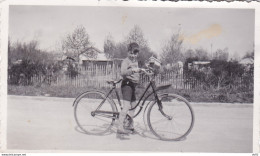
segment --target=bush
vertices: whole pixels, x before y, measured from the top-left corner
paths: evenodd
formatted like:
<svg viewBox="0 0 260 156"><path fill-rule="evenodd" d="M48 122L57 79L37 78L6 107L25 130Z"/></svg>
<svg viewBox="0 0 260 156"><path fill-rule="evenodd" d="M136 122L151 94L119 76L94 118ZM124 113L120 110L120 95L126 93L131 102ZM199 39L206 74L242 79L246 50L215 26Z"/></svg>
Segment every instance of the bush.
<svg viewBox="0 0 260 156"><path fill-rule="evenodd" d="M79 74L78 69L73 65L75 64L68 64L68 67L66 73L68 75L72 78L74 78Z"/></svg>
<svg viewBox="0 0 260 156"><path fill-rule="evenodd" d="M198 81L203 84L203 89L207 90L211 88L213 88L219 90L222 88L228 88L232 90L234 88L239 88L236 86L241 86L246 87L246 86L250 86L252 87L247 87L247 89L252 89L253 82L253 78L252 69L247 72L243 66L237 62L233 61L216 60L212 60L208 68L203 68L198 70L196 69L188 69L188 63L199 59L195 58L190 58L186 60L184 71L184 74L187 79L191 79L194 78Z"/></svg>
<svg viewBox="0 0 260 156"><path fill-rule="evenodd" d="M21 64L15 64L10 66L8 70L9 80L9 82L7 83L14 85L30 85L33 83L30 81L33 75L38 75L46 72L45 69L46 68L43 64L35 63L30 60L22 60Z"/></svg>
<svg viewBox="0 0 260 156"><path fill-rule="evenodd" d="M52 53L50 53L38 49L38 42L36 41L32 41L28 43L22 43L20 42L12 43L9 40L8 45L8 84L15 85L33 85L31 80L33 76L43 76L41 75L47 76L52 75L52 74L60 71L61 70L61 66L58 61L58 64L54 61Z"/></svg>

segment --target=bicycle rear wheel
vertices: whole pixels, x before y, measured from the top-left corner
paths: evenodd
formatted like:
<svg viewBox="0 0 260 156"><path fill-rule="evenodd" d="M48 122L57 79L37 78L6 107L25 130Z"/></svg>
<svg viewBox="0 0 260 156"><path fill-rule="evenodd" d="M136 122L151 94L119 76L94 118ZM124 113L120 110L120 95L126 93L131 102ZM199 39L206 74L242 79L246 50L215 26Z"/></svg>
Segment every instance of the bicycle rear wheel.
<svg viewBox="0 0 260 156"><path fill-rule="evenodd" d="M172 94L166 94L162 95L160 99L161 99L162 106L160 109L156 100L150 107L149 107L147 116L148 124L149 127L152 133L156 136L162 140L171 141L178 141L189 134L194 124L194 116L192 108L189 103L186 99L178 95Z"/></svg>
<svg viewBox="0 0 260 156"><path fill-rule="evenodd" d="M117 112L117 109L115 105L110 98L105 98L105 97L104 93L97 91L89 91L82 94L75 100L74 115L77 124L82 131L87 134L97 135L101 135L104 134L109 131L115 120L115 119L112 114L108 114L104 113L98 114L93 113L100 105L99 111L112 112Z"/></svg>

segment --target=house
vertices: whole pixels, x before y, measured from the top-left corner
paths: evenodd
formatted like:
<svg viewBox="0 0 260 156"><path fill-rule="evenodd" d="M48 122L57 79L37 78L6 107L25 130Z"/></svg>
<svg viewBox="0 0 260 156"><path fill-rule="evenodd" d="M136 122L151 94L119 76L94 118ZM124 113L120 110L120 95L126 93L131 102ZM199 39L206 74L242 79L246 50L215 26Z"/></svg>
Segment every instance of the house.
<svg viewBox="0 0 260 156"><path fill-rule="evenodd" d="M200 69L209 67L210 63L209 61L193 61L192 63L188 63L188 69L191 69L200 70Z"/></svg>
<svg viewBox="0 0 260 156"><path fill-rule="evenodd" d="M162 64L161 61L153 56L151 56L148 60L146 64L147 66L150 65L154 65L158 67L161 67Z"/></svg>
<svg viewBox="0 0 260 156"><path fill-rule="evenodd" d="M76 68L77 64L76 60L74 58L67 56L64 55L61 57L60 64L62 66L62 70L64 71L68 71L69 66L72 65L73 68Z"/></svg>
<svg viewBox="0 0 260 156"><path fill-rule="evenodd" d="M245 58L240 61L238 62L241 64L245 66L249 65L253 65L254 64L254 60L251 58Z"/></svg>
<svg viewBox="0 0 260 156"><path fill-rule="evenodd" d="M107 57L105 53L101 51L94 47L90 47L87 51L84 52L79 55L79 65L85 66L98 65L105 65L112 64L113 61Z"/></svg>
<svg viewBox="0 0 260 156"><path fill-rule="evenodd" d="M169 63L165 65L167 66L163 67L167 70L175 71L177 74L182 74L183 72L183 62L179 61L175 63Z"/></svg>
<svg viewBox="0 0 260 156"><path fill-rule="evenodd" d="M245 58L240 61L238 62L244 66L246 71L251 71L254 66L254 60L251 58Z"/></svg>
<svg viewBox="0 0 260 156"><path fill-rule="evenodd" d="M22 60L20 59L18 60L17 60L11 63L15 64L13 65L21 64L22 62Z"/></svg>

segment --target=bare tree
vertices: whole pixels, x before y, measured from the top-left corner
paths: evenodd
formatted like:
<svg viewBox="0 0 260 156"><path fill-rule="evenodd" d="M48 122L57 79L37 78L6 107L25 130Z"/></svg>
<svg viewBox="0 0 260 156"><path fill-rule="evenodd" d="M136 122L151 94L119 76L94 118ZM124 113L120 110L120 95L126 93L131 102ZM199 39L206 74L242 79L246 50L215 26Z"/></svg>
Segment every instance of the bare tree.
<svg viewBox="0 0 260 156"><path fill-rule="evenodd" d="M245 58L249 58L254 59L254 50L252 51L247 51L245 55L244 54L243 59Z"/></svg>
<svg viewBox="0 0 260 156"><path fill-rule="evenodd" d="M151 50L146 39L145 38L142 30L139 26L135 25L130 31L128 35L126 36L124 41L117 43L114 42L113 38L110 34L105 38L104 45L104 52L111 58L123 58L127 57L127 45L132 42L136 42L139 46L140 48L140 52L138 58L140 67L141 66L143 66L148 59L153 55L155 57L157 57L157 55L153 52Z"/></svg>
<svg viewBox="0 0 260 156"><path fill-rule="evenodd" d="M113 58L115 57L116 45L112 36L110 35L112 34L110 34L106 36L104 43L104 52L108 58Z"/></svg>
<svg viewBox="0 0 260 156"><path fill-rule="evenodd" d="M183 40L178 32L177 34L173 34L169 40L165 42L165 44L162 49L162 53L161 56L162 62L166 63L174 64L178 62L179 61L183 61L184 59L184 57L182 53L182 46Z"/></svg>
<svg viewBox="0 0 260 156"><path fill-rule="evenodd" d="M189 49L185 51L184 56L186 59L189 58L194 58L196 55L194 50L190 49Z"/></svg>
<svg viewBox="0 0 260 156"><path fill-rule="evenodd" d="M214 59L218 60L222 60L227 61L229 56L229 53L228 48L223 48L225 49L217 49L217 50L214 55Z"/></svg>
<svg viewBox="0 0 260 156"><path fill-rule="evenodd" d="M139 26L135 25L133 29L131 29L127 37L126 36L126 41L128 44L132 42L134 42L138 43L141 48L148 47L147 41L144 37L144 35L142 30Z"/></svg>
<svg viewBox="0 0 260 156"><path fill-rule="evenodd" d="M203 61L208 60L209 60L208 52L204 49L203 48L199 48L195 50L195 56L200 60L205 60Z"/></svg>
<svg viewBox="0 0 260 156"><path fill-rule="evenodd" d="M79 59L79 55L84 52L87 52L89 48L91 47L91 43L89 39L89 36L86 31L85 27L81 26L77 26L75 30L70 34L68 34L64 40L62 42L62 49L63 51L66 55L71 57L78 61ZM91 57L92 57L92 53L90 51L89 55L86 56ZM87 54L89 53L85 53Z"/></svg>
<svg viewBox="0 0 260 156"><path fill-rule="evenodd" d="M151 50L148 44L148 41L145 39L144 34L142 30L139 26L135 25L133 29L131 29L127 37L126 38L126 44L128 44L132 42L136 42L139 46L140 48L140 52L138 58L140 67L141 66L143 66L148 59L152 56L157 57L157 55L153 52Z"/></svg>
<svg viewBox="0 0 260 156"><path fill-rule="evenodd" d="M8 42L8 58L10 62L10 63L19 60L30 60L34 62L47 62L51 60L52 58L52 54L46 52L39 49L39 42L35 40L33 40L27 43L25 42L20 42L18 41L13 43L10 39Z"/></svg>

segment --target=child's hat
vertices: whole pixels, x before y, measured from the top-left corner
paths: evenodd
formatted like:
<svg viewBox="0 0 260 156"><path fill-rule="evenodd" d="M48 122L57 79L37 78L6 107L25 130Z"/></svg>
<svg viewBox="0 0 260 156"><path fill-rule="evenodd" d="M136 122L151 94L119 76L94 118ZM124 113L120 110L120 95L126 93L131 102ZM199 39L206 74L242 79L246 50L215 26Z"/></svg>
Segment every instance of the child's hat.
<svg viewBox="0 0 260 156"><path fill-rule="evenodd" d="M132 51L137 50L139 51L139 45L135 42L133 42L129 44L128 47L128 51Z"/></svg>

